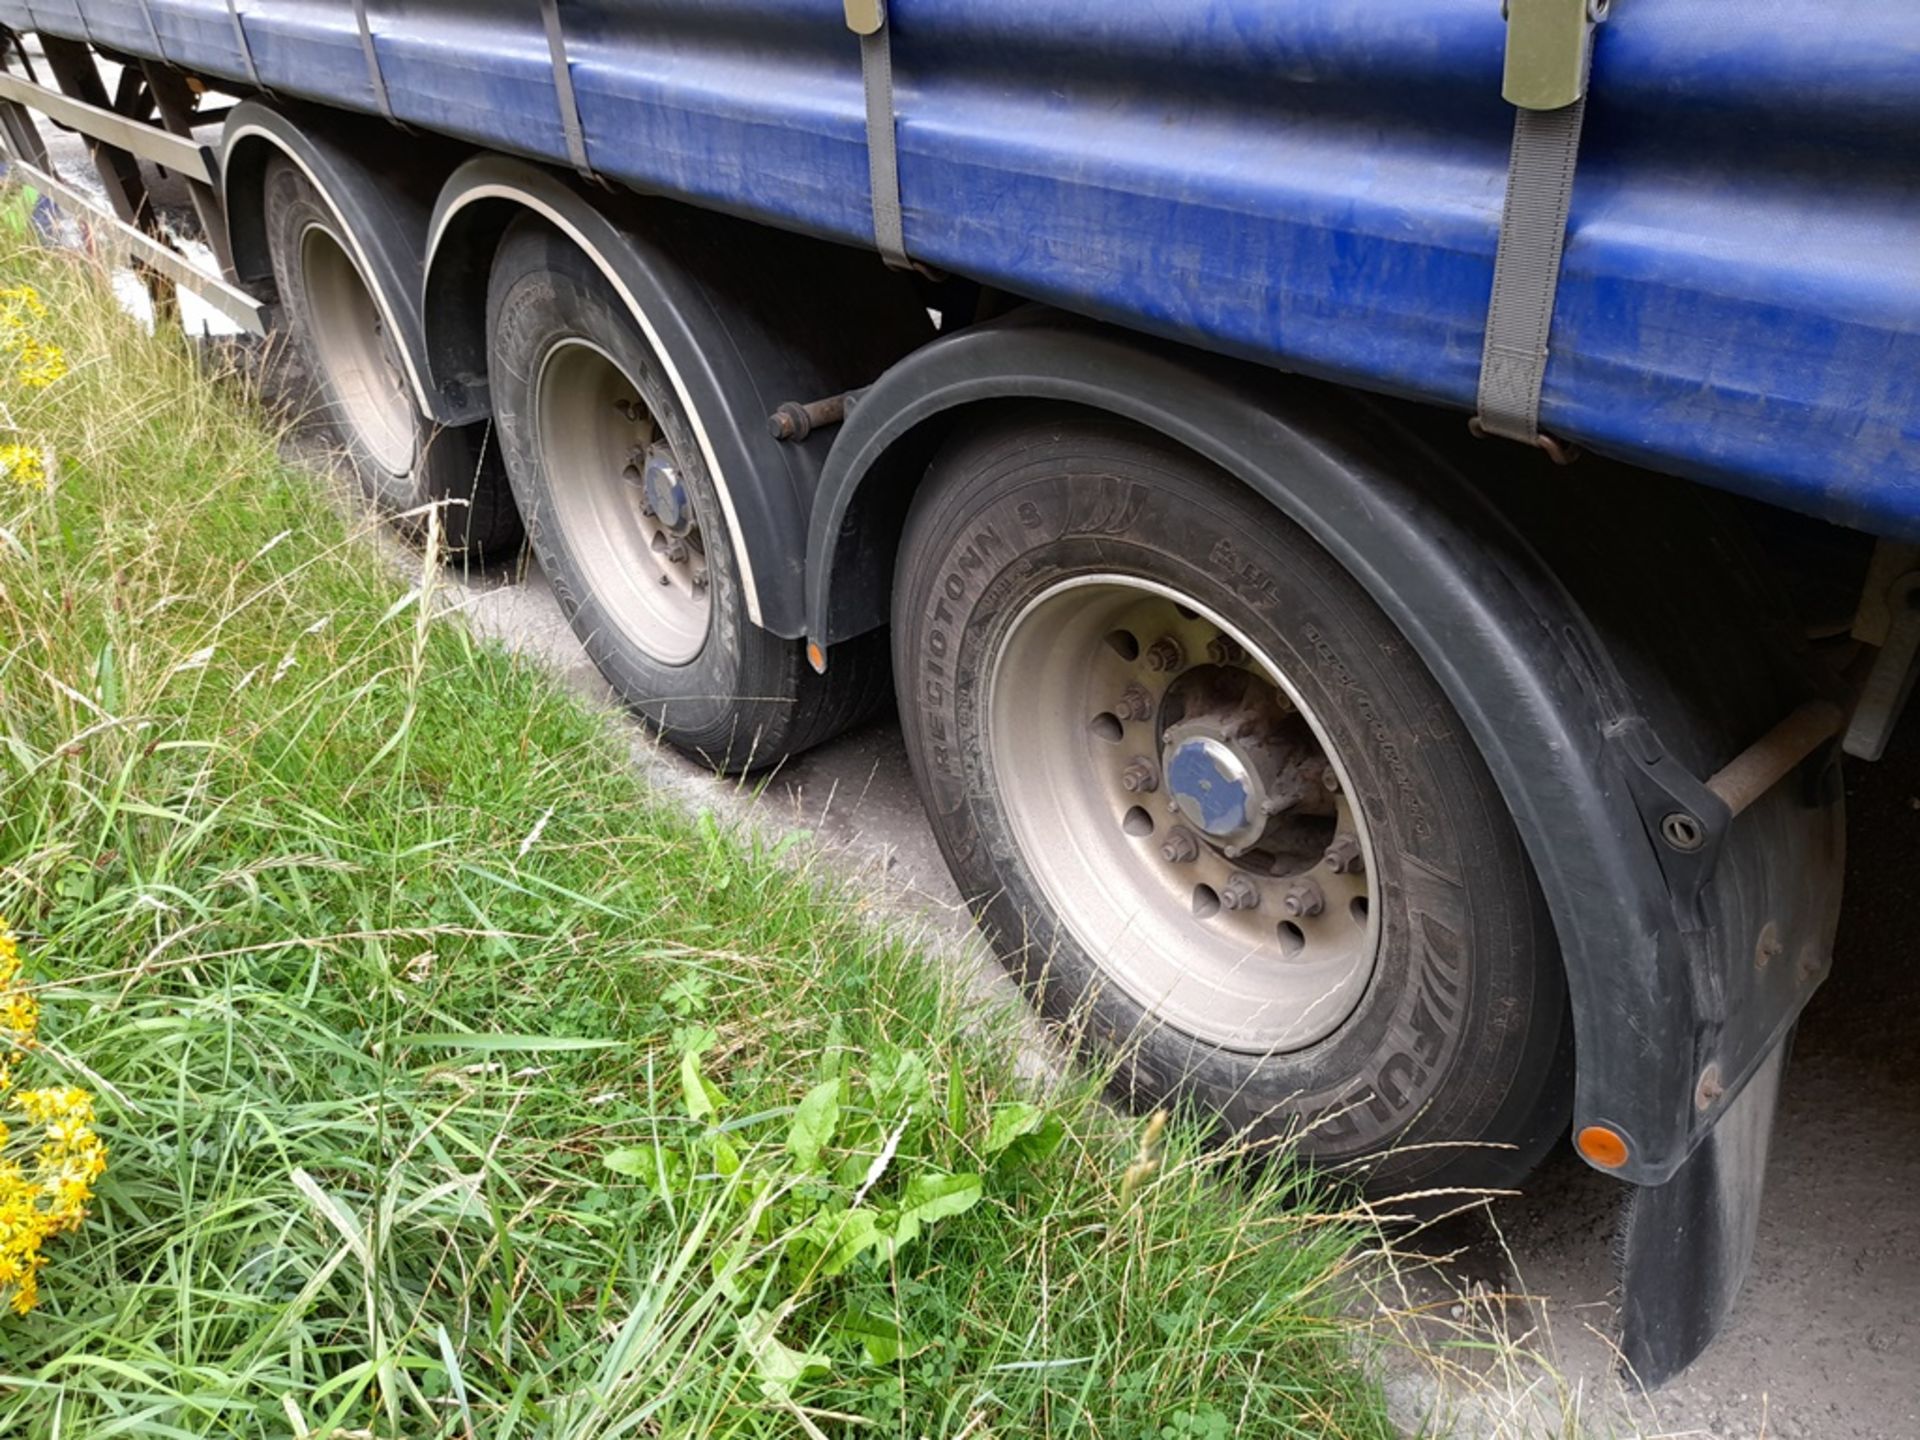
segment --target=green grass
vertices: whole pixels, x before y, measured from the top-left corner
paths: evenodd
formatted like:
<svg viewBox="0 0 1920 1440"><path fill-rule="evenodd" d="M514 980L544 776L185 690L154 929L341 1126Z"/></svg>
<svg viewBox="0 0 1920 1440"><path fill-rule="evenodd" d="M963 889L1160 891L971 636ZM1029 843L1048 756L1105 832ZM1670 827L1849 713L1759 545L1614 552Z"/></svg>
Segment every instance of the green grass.
<svg viewBox="0 0 1920 1440"><path fill-rule="evenodd" d="M1179 1124L1160 1139L1102 1106L1091 1078L1038 1098L1017 1077L1013 1018L971 1006L936 964L880 932L799 853L773 854L648 794L607 722L540 671L432 613L434 571L409 591L276 448L276 433L238 381L213 385L183 341L141 335L85 262L0 239L0 283L37 286L72 373L44 392L5 388L0 421L58 458L47 494L0 488L0 910L15 922L45 1009L39 1083L64 1070L97 1093L112 1165L85 1230L54 1247L41 1308L0 1328L0 1435L716 1436L720 1435L1255 1437L1391 1434L1342 1308L1357 1231L1277 1166L1227 1179Z"/></svg>

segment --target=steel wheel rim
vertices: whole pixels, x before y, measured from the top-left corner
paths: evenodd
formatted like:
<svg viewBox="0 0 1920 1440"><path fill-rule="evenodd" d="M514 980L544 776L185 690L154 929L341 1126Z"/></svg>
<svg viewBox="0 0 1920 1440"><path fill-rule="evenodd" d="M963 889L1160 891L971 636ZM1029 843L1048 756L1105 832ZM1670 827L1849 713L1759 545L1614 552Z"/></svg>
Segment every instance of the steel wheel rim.
<svg viewBox="0 0 1920 1440"><path fill-rule="evenodd" d="M678 492L683 512L675 525L666 524L647 499L645 468L650 461L671 466L674 459L634 383L605 350L587 340L571 339L558 343L543 357L535 385L538 444L561 530L614 623L640 649L665 665L682 665L694 659L705 646L711 610L704 539L682 485Z"/></svg>
<svg viewBox="0 0 1920 1440"><path fill-rule="evenodd" d="M1321 721L1283 671L1242 632L1196 600L1164 585L1131 576L1096 574L1062 580L1031 600L1009 626L989 667L984 750L990 776L1026 862L1065 928L1114 983L1161 1021L1219 1048L1258 1055L1301 1049L1325 1040L1352 1015L1378 963L1380 916L1372 892L1376 856L1349 770ZM1232 859L1224 851L1247 839L1254 820L1226 840L1201 828L1193 789L1181 814L1174 772L1189 784L1194 754L1217 760L1212 779L1231 773L1233 757L1260 756L1246 767L1257 781L1284 752L1286 778L1253 786L1274 803L1299 787L1310 763L1324 761L1323 798L1309 797L1275 812L1251 847ZM1213 736L1217 690L1247 694L1233 716L1261 714L1257 743ZM1178 828L1198 843L1193 858L1175 863L1164 851ZM1128 789L1128 778L1143 757L1154 766L1153 788ZM1168 671L1150 668L1163 636L1181 661ZM1152 712L1142 719L1126 707L1130 685L1143 689ZM1288 746L1272 746L1268 714L1282 714ZM1244 903L1250 886L1256 901L1236 910L1221 901L1230 886ZM1298 914L1288 904L1315 894L1320 909ZM1330 847L1308 866L1310 847L1324 830ZM1276 851L1266 837L1278 826L1286 838Z"/></svg>
<svg viewBox="0 0 1920 1440"><path fill-rule="evenodd" d="M368 285L344 247L328 230L318 224L306 227L299 240L302 276L310 308L310 328L318 354L346 424L380 467L394 475L406 475L413 465L416 413L396 345Z"/></svg>

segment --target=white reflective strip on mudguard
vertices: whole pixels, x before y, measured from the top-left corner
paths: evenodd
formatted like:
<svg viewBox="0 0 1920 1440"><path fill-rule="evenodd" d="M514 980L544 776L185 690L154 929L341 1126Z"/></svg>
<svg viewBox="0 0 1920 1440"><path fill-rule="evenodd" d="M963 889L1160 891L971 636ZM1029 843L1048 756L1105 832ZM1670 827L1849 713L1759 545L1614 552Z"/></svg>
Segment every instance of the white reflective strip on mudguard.
<svg viewBox="0 0 1920 1440"><path fill-rule="evenodd" d="M227 192L231 169L228 160L241 141L253 136L266 140L300 169L322 200L344 240L361 279L379 307L382 318L392 336L398 337L407 333L398 326L388 298L372 277L373 273L358 239L326 189L300 156L273 131L259 125L245 125L237 129L222 149L222 202L231 214L231 199ZM400 354L422 416L431 419L433 412L424 383L408 346L398 343L395 348Z"/></svg>
<svg viewBox="0 0 1920 1440"><path fill-rule="evenodd" d="M430 277L441 239L453 217L473 201L490 198L510 199L535 211L565 233L595 265L614 288L640 326L654 354L665 370L683 411L689 418L723 511L741 577L749 617L757 626L763 623L751 559L729 488L718 462L702 416L693 403L673 358L664 347L655 326L609 261L567 218L529 193L504 184L484 184L462 193L429 237L425 270Z"/></svg>

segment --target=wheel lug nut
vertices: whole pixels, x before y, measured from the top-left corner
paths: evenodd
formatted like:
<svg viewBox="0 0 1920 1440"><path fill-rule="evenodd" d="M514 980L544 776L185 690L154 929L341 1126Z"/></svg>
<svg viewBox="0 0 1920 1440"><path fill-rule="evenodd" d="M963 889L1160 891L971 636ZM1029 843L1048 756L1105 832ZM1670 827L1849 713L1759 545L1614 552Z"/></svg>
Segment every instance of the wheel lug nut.
<svg viewBox="0 0 1920 1440"><path fill-rule="evenodd" d="M1206 652L1210 661L1217 664L1231 664L1240 662L1246 658L1246 652L1238 643L1226 636L1218 636L1208 642Z"/></svg>
<svg viewBox="0 0 1920 1440"><path fill-rule="evenodd" d="M1260 891L1250 878L1244 875L1236 874L1218 891L1223 907L1231 911L1252 910L1258 908L1261 901Z"/></svg>
<svg viewBox="0 0 1920 1440"><path fill-rule="evenodd" d="M1323 912L1325 904L1323 894L1318 885L1309 879L1299 881L1290 886L1282 900L1282 908L1289 917L1306 918L1318 915Z"/></svg>
<svg viewBox="0 0 1920 1440"><path fill-rule="evenodd" d="M1135 757L1124 769L1121 776L1122 787L1130 793L1152 793L1158 789L1159 781L1157 770L1153 763L1145 757Z"/></svg>
<svg viewBox="0 0 1920 1440"><path fill-rule="evenodd" d="M1152 695L1141 684L1134 683L1127 686L1116 703L1114 711L1125 720L1144 721L1152 717L1154 706Z"/></svg>
<svg viewBox="0 0 1920 1440"><path fill-rule="evenodd" d="M1321 783L1327 792L1331 794L1339 794L1342 788L1338 775L1330 765L1323 770Z"/></svg>
<svg viewBox="0 0 1920 1440"><path fill-rule="evenodd" d="M1364 856L1356 836L1344 833L1337 836L1325 853L1324 860L1330 870L1337 874L1360 873L1364 868Z"/></svg>
<svg viewBox="0 0 1920 1440"><path fill-rule="evenodd" d="M1169 635L1162 635L1147 648L1143 658L1148 669L1156 672L1165 673L1179 669L1184 662L1184 654L1179 642Z"/></svg>
<svg viewBox="0 0 1920 1440"><path fill-rule="evenodd" d="M1198 858L1199 850L1198 842L1192 832L1184 827L1175 827L1169 834L1161 849L1162 857L1170 863L1182 864L1191 862Z"/></svg>

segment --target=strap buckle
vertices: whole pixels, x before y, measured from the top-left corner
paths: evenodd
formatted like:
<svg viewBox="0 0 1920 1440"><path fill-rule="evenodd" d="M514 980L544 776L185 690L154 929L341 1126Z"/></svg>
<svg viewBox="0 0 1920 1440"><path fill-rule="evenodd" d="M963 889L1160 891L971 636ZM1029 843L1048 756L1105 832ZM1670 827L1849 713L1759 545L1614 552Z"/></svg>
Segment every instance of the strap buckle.
<svg viewBox="0 0 1920 1440"><path fill-rule="evenodd" d="M847 28L856 34L864 36L878 33L885 24L885 9L884 0L843 0L844 15Z"/></svg>
<svg viewBox="0 0 1920 1440"><path fill-rule="evenodd" d="M1502 93L1507 102L1521 109L1541 111L1560 109L1577 102L1585 95L1593 30L1606 16L1611 0L1507 0L1503 6L1507 27Z"/></svg>

